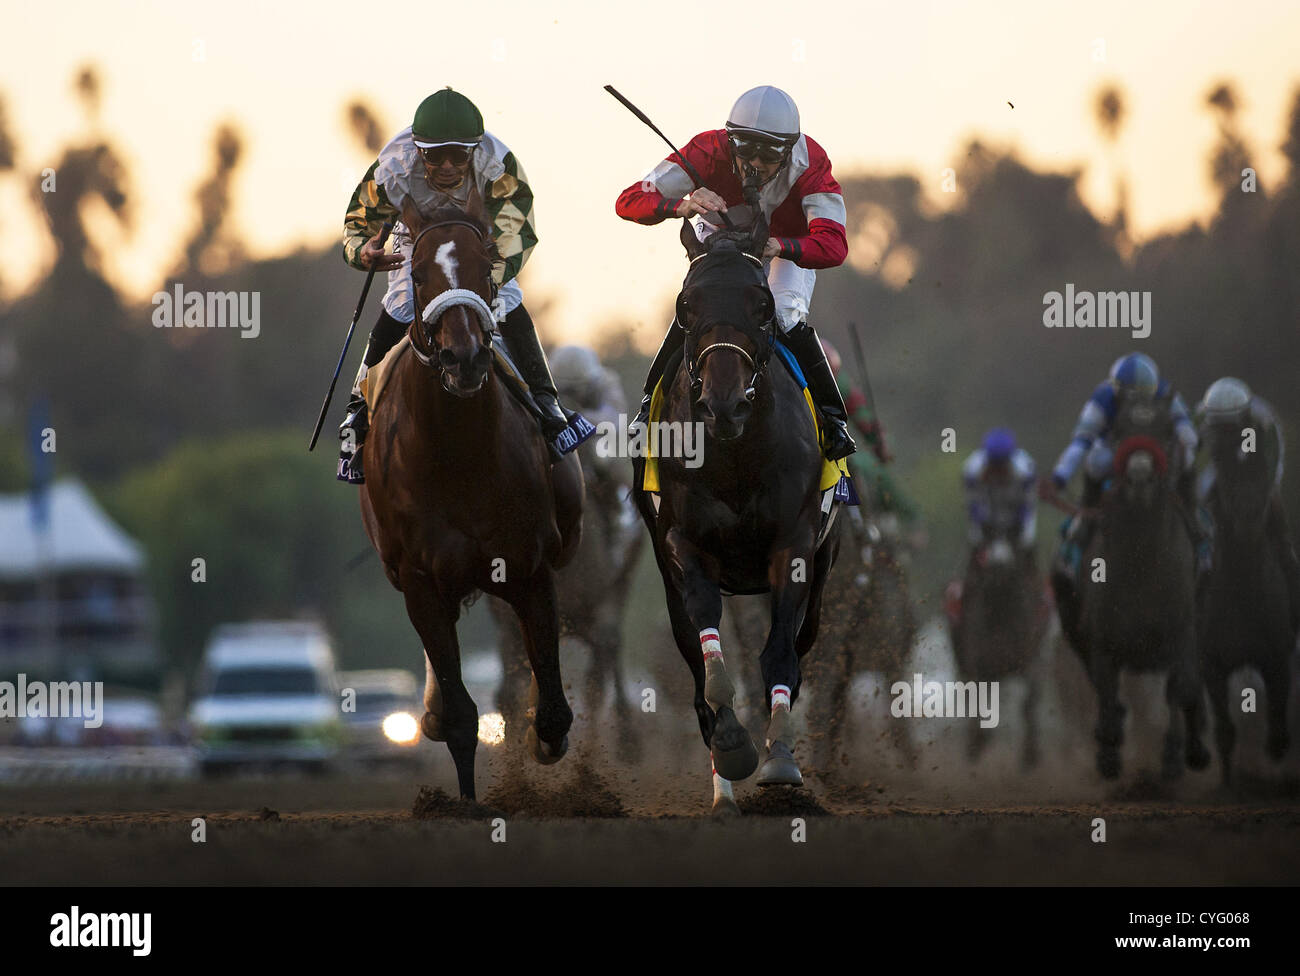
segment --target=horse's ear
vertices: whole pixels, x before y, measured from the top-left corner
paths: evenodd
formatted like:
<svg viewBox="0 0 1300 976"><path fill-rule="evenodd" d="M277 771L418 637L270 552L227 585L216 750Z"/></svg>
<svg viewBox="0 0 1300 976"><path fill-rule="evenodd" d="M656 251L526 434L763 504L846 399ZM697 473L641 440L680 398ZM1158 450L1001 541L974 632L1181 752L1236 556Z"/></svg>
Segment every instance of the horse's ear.
<svg viewBox="0 0 1300 976"><path fill-rule="evenodd" d="M705 252L706 248L705 244L701 242L690 219L683 218L680 234L680 240L688 255L692 260Z"/></svg>

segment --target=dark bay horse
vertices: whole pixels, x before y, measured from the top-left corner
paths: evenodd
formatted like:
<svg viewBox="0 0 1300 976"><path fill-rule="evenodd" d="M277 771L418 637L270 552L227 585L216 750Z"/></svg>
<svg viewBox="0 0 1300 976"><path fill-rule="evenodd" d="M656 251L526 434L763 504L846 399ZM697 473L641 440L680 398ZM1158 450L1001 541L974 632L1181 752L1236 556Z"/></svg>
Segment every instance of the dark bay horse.
<svg viewBox="0 0 1300 976"><path fill-rule="evenodd" d="M526 737L533 757L543 765L558 761L567 751L572 712L564 696L559 665L555 571L572 557L580 538L584 486L578 459L568 454L552 467L538 423L507 391L493 368L491 311L488 302L494 250L479 197L473 194L466 212L447 207L425 218L408 208L402 216L414 239L411 263L417 313L410 331L411 350L393 365L384 396L372 407L370 435L364 446L367 478L360 491L363 522L391 583L403 594L410 620L424 642L427 675L422 730L432 741L445 741L455 763L461 797L474 799L478 710L463 683L456 625L462 603L481 590L504 599L518 614L533 675L536 712Z"/></svg>
<svg viewBox="0 0 1300 976"><path fill-rule="evenodd" d="M767 238L766 222L760 216L751 234L719 231L701 243L685 221L681 239L692 262L677 300L677 321L685 330L682 367L675 375L665 374L665 405L659 422L703 425L703 451L697 467L681 457L659 457L660 499L657 511L648 492L633 493L651 535L676 645L695 677L694 708L713 762L714 812L737 813L730 782L750 776L758 766L758 750L734 711L736 689L723 661L718 629L722 613L722 593L771 593L771 627L759 660L768 708L767 755L759 783L801 785L802 778L792 750L794 734L789 715L801 682L799 659L810 651L817 634L822 586L834 559L836 536L832 531L819 545L821 453L816 428L800 388L784 366L770 367L775 305L758 254ZM640 486L643 461L634 459L635 485Z"/></svg>
<svg viewBox="0 0 1300 976"><path fill-rule="evenodd" d="M1214 525L1214 564L1201 602L1199 625L1202 667L1215 719L1215 734L1224 785L1230 783L1236 730L1233 724L1228 679L1234 671L1252 666L1263 678L1267 696L1268 720L1267 754L1275 761L1282 759L1289 745L1287 714L1292 656L1298 635L1292 625L1289 596L1276 542L1267 536L1266 527L1274 477L1262 451L1242 451L1240 431L1210 429L1206 447L1215 475L1207 500Z"/></svg>
<svg viewBox="0 0 1300 976"><path fill-rule="evenodd" d="M1186 764L1194 769L1205 769L1210 756L1201 739L1206 717L1196 645L1194 601L1196 558L1185 512L1175 493L1181 458L1168 398L1130 398L1120 409L1113 428L1114 454L1112 484L1103 494L1097 528L1084 551L1075 593L1067 590L1059 577L1053 576L1062 628L1081 659L1098 696L1097 767L1103 778L1114 779L1120 774L1125 709L1119 700L1120 669L1141 672L1167 672L1166 697L1170 713L1160 768L1165 779L1178 778Z"/></svg>
<svg viewBox="0 0 1300 976"><path fill-rule="evenodd" d="M1022 768L1029 769L1037 763L1039 754L1037 706L1041 690L1044 640L1048 629L1050 610L1033 550L1018 551L1012 539L1021 529L1015 520L994 520L986 527L984 540L971 553L961 588L960 611L950 622L950 634L959 681L992 682L1020 676L1027 683L1023 706L1024 736L1021 757ZM969 723L968 759L976 760L989 742L991 730Z"/></svg>

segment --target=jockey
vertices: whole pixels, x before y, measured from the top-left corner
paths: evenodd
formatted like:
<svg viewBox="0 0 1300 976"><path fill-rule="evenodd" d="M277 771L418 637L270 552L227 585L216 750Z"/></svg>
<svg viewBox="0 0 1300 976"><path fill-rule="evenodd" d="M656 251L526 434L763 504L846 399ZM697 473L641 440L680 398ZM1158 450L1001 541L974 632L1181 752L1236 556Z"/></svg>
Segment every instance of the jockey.
<svg viewBox="0 0 1300 976"><path fill-rule="evenodd" d="M1223 377L1210 386L1196 409L1197 427L1205 443L1211 446L1222 437L1240 443L1247 429L1254 431L1255 449L1260 451L1273 477L1266 511L1265 536L1277 549L1288 587L1292 629L1300 628L1300 566L1281 499L1281 488L1284 464L1284 442L1281 428L1270 405L1252 392L1244 382L1231 377ZM1216 466L1212 457L1202 472L1197 488L1198 496L1205 509L1211 510L1217 479Z"/></svg>
<svg viewBox="0 0 1300 976"><path fill-rule="evenodd" d="M759 199L769 223L769 238L760 258L769 263L768 277L783 341L799 362L817 406L827 421L825 454L830 461L846 457L857 450L847 428L847 411L817 336L807 319L817 269L838 267L847 257L846 212L839 185L834 179L828 157L820 145L800 132L798 109L788 94L769 85L745 91L734 105L724 128L699 133L681 152L707 185L696 188L677 152L660 162L647 177L622 191L615 205L619 217L651 226L671 217L695 218L697 234L706 235L703 218L743 203L742 178L755 175L760 179ZM675 319L649 370L640 410L632 426L648 421L651 395L671 356L683 346L684 332Z"/></svg>
<svg viewBox="0 0 1300 976"><path fill-rule="evenodd" d="M1193 486L1195 458L1198 440L1196 430L1181 397L1167 380L1161 379L1155 362L1143 353L1131 353L1113 362L1108 378L1097 387L1081 411L1069 445L1063 452L1053 470L1050 481L1039 493L1049 499L1062 491L1082 462L1085 478L1080 513L1070 519L1065 530L1062 557L1072 576L1079 557L1090 540L1094 519L1084 513L1096 508L1112 469L1114 452L1109 435L1124 398L1134 396L1157 399L1171 399L1171 412L1175 433L1182 450L1177 488L1197 552L1198 574L1209 568L1211 540L1197 521Z"/></svg>
<svg viewBox="0 0 1300 976"><path fill-rule="evenodd" d="M1007 542L1021 555L1033 550L1036 533L1036 471L1033 459L1023 448L1018 447L1013 432L1006 428L994 428L985 435L981 447L973 452L963 464L962 473L970 522L968 535L971 546L979 548L1005 530Z"/></svg>
<svg viewBox="0 0 1300 976"><path fill-rule="evenodd" d="M379 319L372 329L340 432L342 444L337 478L356 485L365 482L357 451L370 425L360 385L369 368L377 364L407 331L415 315L410 259L414 239L400 221L401 208L408 200L426 215L443 206L466 207L473 187L480 191L500 259L492 268L493 311L508 349L544 414L543 433L552 442L568 425L530 316L523 305L517 277L539 239L533 225L533 195L518 159L499 139L485 131L481 113L469 99L448 87L429 96L417 108L412 125L398 133L380 152L352 196L344 223L344 259L356 269L388 271L388 285ZM393 254L386 254L376 239L385 221L394 221Z"/></svg>
<svg viewBox="0 0 1300 976"><path fill-rule="evenodd" d="M557 388L565 401L598 428L605 422L614 430L625 415L626 399L617 373L602 365L596 353L586 346L566 345L554 349L550 357L550 364ZM614 452L604 457L599 451L589 450L581 455L588 498L606 520L606 538L614 539L640 528L640 521L628 491L629 471L625 461Z"/></svg>
<svg viewBox="0 0 1300 976"><path fill-rule="evenodd" d="M626 409L626 400L617 374L602 365L596 353L585 346L567 345L554 349L550 358L552 372L557 388L567 402L573 404L594 426L606 422L616 425ZM615 466L620 472L627 466L620 462ZM617 459L597 458L603 462Z"/></svg>

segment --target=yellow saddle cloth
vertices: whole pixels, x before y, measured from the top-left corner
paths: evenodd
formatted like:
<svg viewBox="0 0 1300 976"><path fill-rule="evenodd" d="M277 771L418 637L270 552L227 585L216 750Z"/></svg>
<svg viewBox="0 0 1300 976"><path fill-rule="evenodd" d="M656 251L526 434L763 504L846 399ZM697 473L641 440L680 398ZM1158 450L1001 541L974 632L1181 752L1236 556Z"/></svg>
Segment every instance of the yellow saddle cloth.
<svg viewBox="0 0 1300 976"><path fill-rule="evenodd" d="M653 453L655 438L647 437L646 441L643 478L641 488L647 492L658 493L660 489L658 462ZM819 491L826 491L837 486L842 477L849 478L849 472L844 460L828 461L823 456L819 487ZM650 411L650 423L656 423L662 414L665 402L664 379L671 379L666 376L658 382L652 395ZM818 433L819 448L824 446L824 433L810 392L806 384L802 388L803 395Z"/></svg>

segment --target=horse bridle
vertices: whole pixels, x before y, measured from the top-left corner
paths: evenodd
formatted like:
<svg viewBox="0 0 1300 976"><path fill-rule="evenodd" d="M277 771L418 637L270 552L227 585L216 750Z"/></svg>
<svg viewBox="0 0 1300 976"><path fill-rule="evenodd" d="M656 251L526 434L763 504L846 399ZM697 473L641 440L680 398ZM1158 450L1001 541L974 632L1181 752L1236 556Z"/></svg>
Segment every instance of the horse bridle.
<svg viewBox="0 0 1300 976"><path fill-rule="evenodd" d="M759 350L757 359L742 347L734 343L722 341L711 343L698 352L694 351L694 332L685 324L679 312L679 322L685 333L684 360L691 387L692 401L698 400L701 393L703 380L699 372L707 356L715 350L729 349L741 355L751 368L752 374L744 392L746 399L752 402L756 396L758 381L770 360L775 341L775 327L774 318L770 318L759 326L760 336L767 339L765 344L760 337L758 341ZM696 263L706 258L720 256L719 253L705 253L691 259L692 272ZM754 256L746 252L739 252L761 270L762 262ZM770 299L770 288L765 278L759 278ZM687 283L692 274L688 270ZM682 301L679 293L677 305ZM719 252L733 254L737 252Z"/></svg>
<svg viewBox="0 0 1300 976"><path fill-rule="evenodd" d="M450 308L460 306L471 308L480 322L486 348L491 349L495 332L495 319L489 302L476 292L469 289L459 288L446 289L438 294L425 306L421 308L417 289L412 281L412 299L416 314L413 326L411 348L415 356L423 365L438 368L440 372L445 372L438 359L439 346L428 333L428 326ZM463 226L472 230L481 244L485 239L485 231L479 223L466 217L446 219L426 225L416 234L411 247L412 263L421 238L434 229L451 226ZM427 348L427 352L420 348L421 343Z"/></svg>

